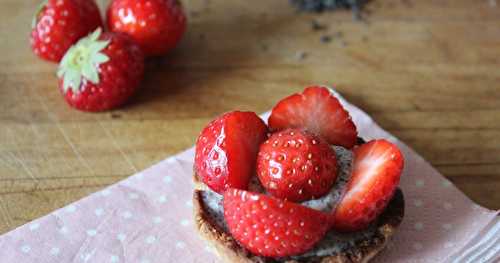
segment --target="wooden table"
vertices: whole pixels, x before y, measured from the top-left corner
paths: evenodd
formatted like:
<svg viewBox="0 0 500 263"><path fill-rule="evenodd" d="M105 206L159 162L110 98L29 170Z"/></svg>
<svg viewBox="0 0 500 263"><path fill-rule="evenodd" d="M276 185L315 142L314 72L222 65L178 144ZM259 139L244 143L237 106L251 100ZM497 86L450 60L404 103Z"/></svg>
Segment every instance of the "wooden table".
<svg viewBox="0 0 500 263"><path fill-rule="evenodd" d="M189 16L189 31L178 48L167 57L147 61L147 73L141 90L127 107L109 113L89 114L70 109L65 103L56 86L55 65L39 60L31 53L28 42L31 17L39 0L2 0L0 4L0 49L3 53L0 57L0 234L124 178L192 145L202 127L215 116L225 111L240 109L263 112L271 108L276 101L313 83L336 84L339 91L370 114L385 128L413 147L477 203L493 209L500 209L500 6L493 7L495 1L439 0L372 0L367 8L369 14L364 22L354 21L348 11L320 14L299 14L291 8L286 0L272 1L183 0ZM326 29L314 29L312 20L324 25Z"/></svg>

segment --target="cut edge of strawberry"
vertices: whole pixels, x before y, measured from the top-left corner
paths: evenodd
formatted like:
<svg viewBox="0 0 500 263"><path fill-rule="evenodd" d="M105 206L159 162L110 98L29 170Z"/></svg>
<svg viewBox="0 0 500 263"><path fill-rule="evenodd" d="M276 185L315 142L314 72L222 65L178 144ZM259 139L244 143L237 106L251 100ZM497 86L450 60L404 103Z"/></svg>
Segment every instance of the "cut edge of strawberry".
<svg viewBox="0 0 500 263"><path fill-rule="evenodd" d="M400 176L403 170L404 166L404 159L402 154L398 147L394 144L384 139L376 139L366 143L365 146L369 146L370 142L371 143L375 144L371 150L366 156L370 156L373 152L375 147L377 147L376 143L377 144L383 143L391 147L391 151L386 151L381 155L376 157L376 159L362 159L358 165L363 165L358 169L364 169L368 168L370 172L369 175L365 172L363 177L358 180L351 182L356 184L351 190L355 190L354 193L358 191L359 188L362 188L371 182L372 177L378 172L378 169L381 169L387 161L394 161L397 163L392 163L394 167ZM356 155L353 162L353 173L356 168L355 165ZM362 146L358 146L353 152L355 156L357 151ZM365 162L369 162L368 164ZM395 158L400 157L402 158ZM390 156L387 155L390 154Z"/></svg>
<svg viewBox="0 0 500 263"><path fill-rule="evenodd" d="M227 145L232 141L236 145L240 147L236 147L241 150L243 149L249 151L244 153L227 152L228 164L228 173L239 173L239 170L243 168L250 171L248 178L238 183L239 189L247 189L252 177L256 175L256 160L260 144L266 140L268 131L268 127L265 123L255 112L249 111L233 111L239 114L236 116L232 116L238 127L239 131L239 135L245 135L246 138L237 138L236 133L226 134ZM243 116L245 120L252 118L254 122L251 127L241 119ZM228 176L226 184L234 183L234 178L229 178ZM252 158L252 162L247 162L248 158ZM259 130L253 130L257 125ZM230 127L223 127L226 128L230 131ZM232 162L229 161L231 158Z"/></svg>
<svg viewBox="0 0 500 263"><path fill-rule="evenodd" d="M337 96L337 94L333 89L326 85L311 85L306 87L303 91L292 94L280 100L273 108L269 117L268 121L270 129L272 132L288 128L301 128L306 129L327 140L329 144L342 146L350 149L355 145L358 134L357 128L345 106ZM333 99L334 107L336 109L335 116L339 116L343 118L342 123L328 126L323 128L317 123L318 119L324 119L324 112L319 112L313 109L314 113L308 112L304 112L300 107L306 107L313 103L312 108L319 105L323 110L332 105L314 102L320 98L324 103L328 99ZM289 124L284 126L282 122L288 121L291 116L282 116L283 114L288 115L297 115L301 123ZM343 126L353 130L345 132L340 132L336 129ZM299 108L291 110L290 104L296 103L301 104ZM325 99L321 98L320 94L328 94Z"/></svg>
<svg viewBox="0 0 500 263"><path fill-rule="evenodd" d="M249 111L241 111L237 110L223 113L208 123L202 130L196 142L195 149L195 160L194 169L201 181L213 191L222 195L226 189L231 187L246 190L253 176L256 176L255 169L257 155L260 144L267 139L268 127L264 121L255 112ZM210 176L206 171L208 166L200 163L203 157L206 153L202 153L201 146L207 143L206 137L202 143L200 140L208 130L207 129L223 119L230 122L238 127L227 127L228 123L223 123L222 130L218 133L224 133L224 129L235 129L239 130L230 134L224 134L224 141L220 143L229 148L224 149L224 154L226 169L222 169L227 173L227 178L222 179L223 185L217 185L220 183L210 183ZM231 149L248 150L243 154L232 152ZM240 178L238 179L228 177L232 173L238 173ZM252 173L247 177L245 173L244 177L239 170L249 171ZM250 158L254 156L253 161L248 162L245 158ZM253 121L251 125L246 124L250 118ZM244 134L243 140L237 139Z"/></svg>
<svg viewBox="0 0 500 263"><path fill-rule="evenodd" d="M398 186L404 169L404 156L399 148L394 144L384 139L375 139L359 146L353 149L354 157L351 177L343 192L339 202L337 203L332 211L332 227L338 231L347 232L360 230L360 228L351 226L351 222L339 222L338 213L342 211L343 214L352 212L353 207L347 208L350 206L359 206L359 197L355 196L363 192L363 189L368 188L372 189L375 185L374 179L378 176L380 176L380 172L385 172L388 170L393 170L392 178L393 182L389 185L393 188L387 191L387 185L383 186L385 191L390 193L386 195L375 203L375 207L373 211L374 215L372 222L386 209ZM382 153L382 155L372 159L372 156L377 149L379 143L386 144L387 150ZM358 156L360 150L365 150L361 147L371 147L369 153L363 153L362 157ZM364 194L363 200L370 197L372 193ZM367 172L361 172L366 169L370 170ZM361 225L369 225L366 222ZM391 153L391 157L386 155ZM349 209L346 213L345 209Z"/></svg>

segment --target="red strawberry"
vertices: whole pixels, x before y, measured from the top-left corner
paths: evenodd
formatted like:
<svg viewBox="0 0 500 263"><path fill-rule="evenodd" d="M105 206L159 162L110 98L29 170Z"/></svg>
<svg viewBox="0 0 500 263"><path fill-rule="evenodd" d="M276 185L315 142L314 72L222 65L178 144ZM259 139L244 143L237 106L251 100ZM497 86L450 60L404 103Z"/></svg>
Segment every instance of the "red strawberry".
<svg viewBox="0 0 500 263"><path fill-rule="evenodd" d="M336 179L337 173L337 165L335 153L325 141L318 137L308 132L296 129L288 129L273 134L260 148L257 160L257 173L261 183L269 193L276 197L296 202L317 198L322 196L329 191Z"/></svg>
<svg viewBox="0 0 500 263"><path fill-rule="evenodd" d="M119 33L102 33L100 29L86 37L81 39L77 44L70 48L62 60L58 69L59 85L60 89L68 104L75 108L85 111L102 111L112 109L122 104L133 94L142 78L144 67L144 60L142 52L139 47L127 35Z"/></svg>
<svg viewBox="0 0 500 263"><path fill-rule="evenodd" d="M50 61L59 62L69 48L80 39L103 25L101 17L97 6L94 0L44 0L40 6L33 20L31 35L31 46L35 54L42 58Z"/></svg>
<svg viewBox="0 0 500 263"><path fill-rule="evenodd" d="M181 5L177 0L113 0L110 5L107 12L107 23L110 30L116 32L123 32L131 35L134 39L141 47L147 56L152 56L163 55L175 47L182 37L186 28L186 18Z"/></svg>
<svg viewBox="0 0 500 263"><path fill-rule="evenodd" d="M269 257L283 257L295 255L303 253L312 248L317 242L323 238L329 227L328 219L328 215L319 211L305 207L301 205L264 195L236 189L230 189L224 193L223 207L224 205L224 216L231 234L240 244L253 253L257 255Z"/></svg>
<svg viewBox="0 0 500 263"><path fill-rule="evenodd" d="M196 143L195 170L198 175L211 189L219 193L230 187L246 189L250 179L255 173L255 164L259 145L266 139L267 127L263 121L253 112L246 112L234 111L225 114L217 118L207 125L202 131Z"/></svg>
<svg viewBox="0 0 500 263"><path fill-rule="evenodd" d="M294 94L280 101L273 109L269 121L269 126L271 130L281 130L287 128L304 128L326 139L330 144L339 145L350 148L356 144L357 134L356 128L348 112L342 106L336 97L332 94L330 90L324 87L312 86L307 88L301 93Z"/></svg>
<svg viewBox="0 0 500 263"><path fill-rule="evenodd" d="M381 140L373 140L354 149L353 171L344 196L338 205L334 214L334 228L340 231L355 231L364 228L383 212L386 206L391 199L399 182L404 163L404 159L400 151L397 146L383 139Z"/></svg>

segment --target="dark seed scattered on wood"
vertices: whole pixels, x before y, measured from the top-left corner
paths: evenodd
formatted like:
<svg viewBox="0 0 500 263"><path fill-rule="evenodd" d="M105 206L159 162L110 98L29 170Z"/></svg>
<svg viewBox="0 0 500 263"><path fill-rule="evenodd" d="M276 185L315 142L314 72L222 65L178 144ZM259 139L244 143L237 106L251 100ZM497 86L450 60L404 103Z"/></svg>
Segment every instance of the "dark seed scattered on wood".
<svg viewBox="0 0 500 263"><path fill-rule="evenodd" d="M326 25L320 23L316 20L312 20L311 25L312 29L315 31L319 31L324 30L328 28Z"/></svg>
<svg viewBox="0 0 500 263"><path fill-rule="evenodd" d="M303 51L299 51L297 54L297 59L299 60L303 60L307 58L308 54L307 52Z"/></svg>
<svg viewBox="0 0 500 263"><path fill-rule="evenodd" d="M323 35L322 37L321 35L320 41L323 43L327 43L331 42L332 39L331 36L327 35Z"/></svg>
<svg viewBox="0 0 500 263"><path fill-rule="evenodd" d="M409 1L411 0L402 0L401 2L408 7L412 7L413 6L412 2Z"/></svg>
<svg viewBox="0 0 500 263"><path fill-rule="evenodd" d="M299 11L314 12L321 12L330 10L343 9L352 9L354 17L357 19L361 17L360 14L362 6L368 1L366 0L289 0L291 4L295 6Z"/></svg>

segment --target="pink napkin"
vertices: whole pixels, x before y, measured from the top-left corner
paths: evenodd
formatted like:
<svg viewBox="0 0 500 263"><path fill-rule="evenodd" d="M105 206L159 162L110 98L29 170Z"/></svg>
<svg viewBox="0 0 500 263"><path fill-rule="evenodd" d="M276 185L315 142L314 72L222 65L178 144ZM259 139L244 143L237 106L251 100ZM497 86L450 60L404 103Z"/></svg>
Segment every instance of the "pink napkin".
<svg viewBox="0 0 500 263"><path fill-rule="evenodd" d="M18 228L0 237L0 262L127 262L142 263L165 262L220 262L197 234L192 223L192 170L194 149L191 148L105 189ZM366 139L386 138L398 144L407 159L401 183L406 203L406 215L392 243L376 258L375 262L493 262L500 258L500 224L498 212L489 210L475 204L463 194L416 153L393 136L382 129L365 113L358 108L342 100L352 116L362 137Z"/></svg>

